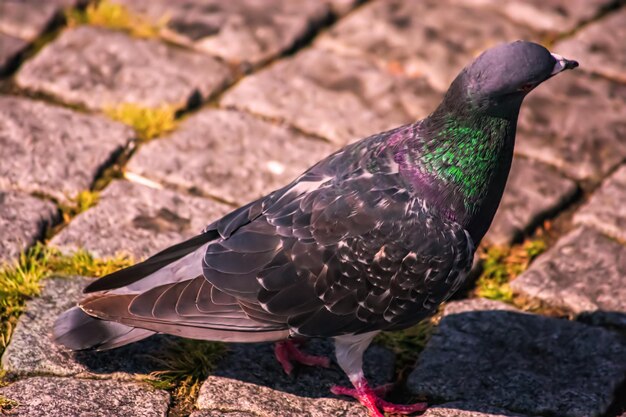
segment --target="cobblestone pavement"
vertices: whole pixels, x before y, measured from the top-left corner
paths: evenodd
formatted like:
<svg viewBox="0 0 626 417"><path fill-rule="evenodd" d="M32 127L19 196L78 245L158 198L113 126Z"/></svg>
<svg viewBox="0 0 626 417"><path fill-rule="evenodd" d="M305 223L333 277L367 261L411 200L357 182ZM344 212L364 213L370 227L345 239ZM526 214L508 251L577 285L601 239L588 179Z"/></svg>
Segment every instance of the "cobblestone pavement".
<svg viewBox="0 0 626 417"><path fill-rule="evenodd" d="M41 240L68 253L83 248L99 258L125 253L141 258L197 232L210 221L290 180L317 160L350 141L426 116L435 107L452 78L476 53L499 42L522 38L542 42L558 53L581 61L581 69L551 81L530 95L521 113L515 162L503 201L485 244L511 245L536 234L542 224L552 225L548 249L510 284L514 292L545 307L565 312L565 318L532 313L495 301L471 298L449 302L438 326L398 396L405 401L424 396L434 405L423 416L495 417L510 416L626 417L626 307L626 4L619 0L301 0L178 0L114 0L158 27L159 35L141 39L123 30L87 25L65 26L62 10L87 5L83 0L0 0L0 261L14 261L22 251ZM0 361L11 383L0 388L0 413L19 416L166 416L171 405L170 394L138 381L133 375L157 369L149 354L161 349L166 337L160 336L110 352L73 354L51 343L50 332L56 315L74 303L89 277L47 278L41 297L30 300ZM362 416L365 411L357 403L330 395L329 385L348 382L335 364L328 370L300 369L296 378L285 377L274 362L269 345L235 346L218 364L195 398L193 417L326 416ZM132 128L110 118L109 109L129 102L143 107L174 106L180 113L176 129L147 142ZM394 353L377 345L366 354L366 369L381 384L394 376ZM74 216L63 209L86 190L99 191L99 203ZM312 350L330 354L329 343L314 342ZM112 172L123 172L112 181L102 181Z"/></svg>

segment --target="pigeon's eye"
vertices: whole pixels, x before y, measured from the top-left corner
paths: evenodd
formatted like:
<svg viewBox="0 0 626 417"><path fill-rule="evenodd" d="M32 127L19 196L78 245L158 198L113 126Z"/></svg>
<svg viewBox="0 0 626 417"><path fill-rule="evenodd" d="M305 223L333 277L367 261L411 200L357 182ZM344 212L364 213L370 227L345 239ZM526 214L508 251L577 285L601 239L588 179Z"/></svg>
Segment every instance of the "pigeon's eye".
<svg viewBox="0 0 626 417"><path fill-rule="evenodd" d="M530 92L535 86L535 84L531 83L525 83L527 84L523 84L519 89L519 91L526 93Z"/></svg>

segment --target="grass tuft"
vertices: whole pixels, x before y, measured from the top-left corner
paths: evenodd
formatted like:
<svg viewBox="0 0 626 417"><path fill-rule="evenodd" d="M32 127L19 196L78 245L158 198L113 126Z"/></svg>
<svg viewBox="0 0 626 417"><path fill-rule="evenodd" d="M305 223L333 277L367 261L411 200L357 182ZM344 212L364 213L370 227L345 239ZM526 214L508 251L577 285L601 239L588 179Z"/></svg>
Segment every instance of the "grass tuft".
<svg viewBox="0 0 626 417"><path fill-rule="evenodd" d="M25 304L28 299L39 295L41 290L41 280L51 275L62 275L103 276L130 265L134 262L130 257L122 256L106 259L97 259L84 250L80 250L70 255L64 255L57 249L38 244L20 254L20 258L13 263L0 266L0 356L8 343L11 334L19 316L23 311Z"/></svg>
<svg viewBox="0 0 626 417"><path fill-rule="evenodd" d="M107 0L102 0L89 5L84 10L78 9L71 9L66 12L66 18L68 26L73 27L80 25L86 24L108 28L116 30L123 30L136 37L145 38L158 37L161 30L166 26L168 18L164 17L155 22L144 16L133 13L123 5L111 2Z"/></svg>
<svg viewBox="0 0 626 417"><path fill-rule="evenodd" d="M480 255L483 262L483 271L477 282L476 295L481 297L505 302L512 303L514 298L509 282L527 269L531 261L546 250L546 245L545 241L541 239L529 240L520 245L511 247L494 246L490 247Z"/></svg>
<svg viewBox="0 0 626 417"><path fill-rule="evenodd" d="M99 200L99 193L96 191L85 190L78 193L75 197L71 199L69 204L60 204L60 209L62 214L63 222L68 223L72 218L81 213L96 205Z"/></svg>
<svg viewBox="0 0 626 417"><path fill-rule="evenodd" d="M131 103L125 103L105 110L106 114L110 117L134 128L140 140L146 141L176 129L176 107L169 105L164 105L155 108L143 107L139 105Z"/></svg>
<svg viewBox="0 0 626 417"><path fill-rule="evenodd" d="M376 336L374 342L387 348L394 352L396 356L396 374L400 376L406 373L405 371L412 368L429 340L436 326L439 319L439 315L425 320L410 328L400 331L383 332Z"/></svg>
<svg viewBox="0 0 626 417"><path fill-rule="evenodd" d="M179 339L170 342L163 354L155 358L164 368L165 370L155 371L143 380L157 388L169 390L173 397L173 405L170 415L189 415L192 410L202 382L207 379L218 360L222 358L226 352L226 347L223 343L186 339Z"/></svg>
<svg viewBox="0 0 626 417"><path fill-rule="evenodd" d="M4 414L5 411L9 411L19 406L19 403L16 401L5 397L0 395L0 414Z"/></svg>

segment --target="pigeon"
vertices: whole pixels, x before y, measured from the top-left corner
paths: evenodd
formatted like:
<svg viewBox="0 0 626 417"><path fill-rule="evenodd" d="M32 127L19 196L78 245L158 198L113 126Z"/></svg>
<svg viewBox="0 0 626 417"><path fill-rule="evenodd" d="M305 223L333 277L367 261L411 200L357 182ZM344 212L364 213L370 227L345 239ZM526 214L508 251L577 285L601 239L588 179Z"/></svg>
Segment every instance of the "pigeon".
<svg viewBox="0 0 626 417"><path fill-rule="evenodd" d="M338 366L346 373L353 387L332 387L333 394L354 396L374 417L386 412L407 414L424 410L427 404L397 405L381 399L386 387L372 388L363 374L363 353L379 332L405 329L428 317L463 284L471 267L475 251L489 227L501 199L512 161L517 120L522 101L533 88L560 72L577 67L579 63L564 58L533 42L518 41L489 48L458 74L439 105L428 118L359 140L323 159L286 186L237 209L206 227L200 234L164 250L142 262L100 278L86 287L84 299L57 319L53 332L56 342L75 350L116 348L160 332L188 338L228 342L276 342L275 355L288 374L295 364L329 366L328 358L313 356L299 350L302 338L333 338Z"/></svg>

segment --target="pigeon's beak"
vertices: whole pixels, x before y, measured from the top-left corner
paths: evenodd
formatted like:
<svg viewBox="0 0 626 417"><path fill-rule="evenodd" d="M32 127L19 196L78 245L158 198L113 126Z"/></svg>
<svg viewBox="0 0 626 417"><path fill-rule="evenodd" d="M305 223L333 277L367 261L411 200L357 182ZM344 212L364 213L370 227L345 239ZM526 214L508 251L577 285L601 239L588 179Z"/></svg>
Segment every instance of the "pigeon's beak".
<svg viewBox="0 0 626 417"><path fill-rule="evenodd" d="M556 61L555 65L551 74L553 76L565 70L569 69L573 69L579 66L578 62L574 60L569 60L557 54L552 53L552 55Z"/></svg>

